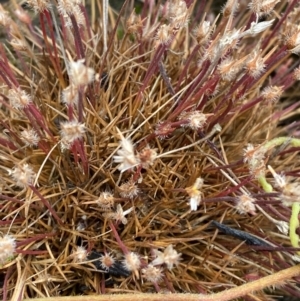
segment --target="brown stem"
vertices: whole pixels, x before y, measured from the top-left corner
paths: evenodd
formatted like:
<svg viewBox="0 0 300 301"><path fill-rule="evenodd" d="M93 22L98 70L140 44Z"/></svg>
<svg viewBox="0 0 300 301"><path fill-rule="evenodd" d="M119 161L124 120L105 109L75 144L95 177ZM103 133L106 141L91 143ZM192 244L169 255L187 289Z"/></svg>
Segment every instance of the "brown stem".
<svg viewBox="0 0 300 301"><path fill-rule="evenodd" d="M32 300L37 301L102 301L106 300L113 301L130 301L134 300L145 301L184 301L188 300L193 301L227 301L244 296L255 291L258 291L270 286L281 284L286 281L300 274L300 265L296 265L273 274L262 278L255 281L244 284L240 286L217 293L209 295L195 294L163 294L165 295L157 294L139 294L141 293L133 294L100 295L90 296L70 296L62 297L44 298L26 299L23 301L28 301Z"/></svg>

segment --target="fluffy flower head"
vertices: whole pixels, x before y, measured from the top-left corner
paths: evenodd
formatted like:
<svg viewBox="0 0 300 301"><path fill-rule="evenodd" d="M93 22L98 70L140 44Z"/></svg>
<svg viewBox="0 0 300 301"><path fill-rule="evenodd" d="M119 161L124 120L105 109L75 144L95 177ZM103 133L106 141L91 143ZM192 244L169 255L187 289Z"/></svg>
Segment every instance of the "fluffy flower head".
<svg viewBox="0 0 300 301"><path fill-rule="evenodd" d="M152 149L148 146L146 146L141 152L137 154L138 159L143 168L147 168L154 163L155 158L156 160L157 154L157 153L155 149Z"/></svg>
<svg viewBox="0 0 300 301"><path fill-rule="evenodd" d="M16 245L15 239L11 236L10 235L6 235L2 238L0 238L0 264L5 264L7 260L9 260L13 255L15 251Z"/></svg>
<svg viewBox="0 0 300 301"><path fill-rule="evenodd" d="M76 251L75 249L72 255L74 262L80 263L86 261L87 257L87 251L84 247L80 246L77 246Z"/></svg>
<svg viewBox="0 0 300 301"><path fill-rule="evenodd" d="M133 252L129 252L129 253L125 255L125 259L123 261L123 265L128 271L132 271L135 272L136 276L138 275L137 272L140 269L141 265L141 261L139 255Z"/></svg>
<svg viewBox="0 0 300 301"><path fill-rule="evenodd" d="M81 123L80 123L76 120L71 120L73 121L69 121L62 123L61 124L61 129L60 133L62 138L61 144L62 142L62 148L69 148L76 139L80 139L83 137L85 130L85 125Z"/></svg>
<svg viewBox="0 0 300 301"><path fill-rule="evenodd" d="M31 129L26 129L21 132L21 140L28 146L37 146L39 142L40 139L38 135L35 130Z"/></svg>
<svg viewBox="0 0 300 301"><path fill-rule="evenodd" d="M15 166L11 172L10 173L11 176L15 182L17 186L21 187L22 188L30 186L28 185L33 185L36 174L31 167L27 164L24 164L20 166Z"/></svg>
<svg viewBox="0 0 300 301"><path fill-rule="evenodd" d="M148 281L154 283L155 283L159 282L162 278L162 269L156 267L151 264L149 264L146 268L142 269L142 273L144 278Z"/></svg>
<svg viewBox="0 0 300 301"><path fill-rule="evenodd" d="M274 169L270 166L268 166L268 168L272 174L274 178L276 185L280 190L281 192L280 199L284 205L289 206L296 202L300 202L300 183L297 181L292 182L283 175L280 175L276 173Z"/></svg>
<svg viewBox="0 0 300 301"><path fill-rule="evenodd" d="M108 192L101 192L99 197L96 201L96 202L101 208L105 210L109 209L114 205L114 201L115 199L112 193Z"/></svg>
<svg viewBox="0 0 300 301"><path fill-rule="evenodd" d="M132 179L127 182L122 184L119 188L120 188L120 196L124 198L128 198L132 199L136 196L138 195L139 189L134 181Z"/></svg>
<svg viewBox="0 0 300 301"><path fill-rule="evenodd" d="M189 127L194 130L202 129L205 124L208 116L212 115L210 114L204 114L201 112L196 110L196 111L189 112L185 112L180 115L179 119L182 120L187 120L187 123L183 126Z"/></svg>
<svg viewBox="0 0 300 301"><path fill-rule="evenodd" d="M104 214L106 217L111 218L118 222L121 221L124 225L127 224L127 220L126 215L130 213L134 208L135 207L132 207L124 211L123 210L122 206L119 204L118 203L116 212L113 212Z"/></svg>
<svg viewBox="0 0 300 301"><path fill-rule="evenodd" d="M249 213L253 215L255 215L256 208L254 202L255 204L255 199L254 199L249 196L245 194L238 197L238 201L235 207L240 214L245 214Z"/></svg>
<svg viewBox="0 0 300 301"><path fill-rule="evenodd" d="M169 245L163 252L156 250L155 251L156 259L151 263L153 266L157 265L166 264L169 270L171 270L172 269L174 265L178 265L180 259L181 253L179 253L175 250L174 250L172 245Z"/></svg>
<svg viewBox="0 0 300 301"><path fill-rule="evenodd" d="M133 145L130 139L126 139L118 129L118 131L121 137L120 145L120 149L117 151L117 155L114 156L113 159L116 163L120 163L119 167L117 168L122 172L123 172L136 166L140 164L139 159L135 156L134 151Z"/></svg>
<svg viewBox="0 0 300 301"><path fill-rule="evenodd" d="M258 177L265 174L265 162L264 162L266 150L265 148L259 145L255 148L252 144L248 144L246 148L244 150L244 162L247 162L251 173L254 177Z"/></svg>
<svg viewBox="0 0 300 301"><path fill-rule="evenodd" d="M100 262L101 266L104 270L108 270L110 268L114 265L115 261L114 257L109 253L107 253L103 254L100 258Z"/></svg>
<svg viewBox="0 0 300 301"><path fill-rule="evenodd" d="M35 12L39 12L40 13L44 11L44 10L48 10L51 6L51 4L49 0L26 0L27 4L35 10Z"/></svg>
<svg viewBox="0 0 300 301"><path fill-rule="evenodd" d="M94 79L95 72L93 68L86 67L84 63L84 59L76 61L70 61L69 65L70 67L70 77L71 81L74 86L83 86L88 84L92 82Z"/></svg>
<svg viewBox="0 0 300 301"><path fill-rule="evenodd" d="M25 91L20 88L15 88L17 89L10 89L8 93L8 97L13 108L14 107L16 109L23 109L29 106L29 105L32 101L30 95L28 95Z"/></svg>

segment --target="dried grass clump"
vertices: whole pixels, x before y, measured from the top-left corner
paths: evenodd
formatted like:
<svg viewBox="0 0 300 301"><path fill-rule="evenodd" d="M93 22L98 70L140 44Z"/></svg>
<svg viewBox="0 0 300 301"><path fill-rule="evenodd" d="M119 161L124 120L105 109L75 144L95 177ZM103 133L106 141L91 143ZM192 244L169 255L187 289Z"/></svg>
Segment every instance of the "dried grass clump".
<svg viewBox="0 0 300 301"><path fill-rule="evenodd" d="M299 126L297 111L299 106L296 80L300 79L298 65L300 11L298 1L235 1L228 1L218 16L213 13L212 2L176 0L158 4L146 0L138 13L132 10L133 4L126 0L119 14L98 0L87 1L52 1L27 1L26 9L14 1L0 8L0 18L3 44L0 48L0 126L1 205L0 209L2 240L9 238L13 246L11 254L0 255L2 267L2 300L67 296L97 295L98 300L107 294L115 294L116 301L132 298L119 293L150 293L133 298L157 300L155 293L166 293L163 300L230 300L243 296L244 300L272 300L283 294L300 298L299 281L300 268L296 263L299 257L298 215L300 210L299 187ZM189 298L180 294L190 292Z"/></svg>

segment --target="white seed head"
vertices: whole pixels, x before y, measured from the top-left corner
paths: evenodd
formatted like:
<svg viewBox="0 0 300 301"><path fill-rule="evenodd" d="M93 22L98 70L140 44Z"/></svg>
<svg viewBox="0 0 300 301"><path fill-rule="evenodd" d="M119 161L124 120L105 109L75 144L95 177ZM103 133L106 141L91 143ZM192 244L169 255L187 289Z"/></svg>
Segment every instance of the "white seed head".
<svg viewBox="0 0 300 301"><path fill-rule="evenodd" d="M293 53L298 54L300 53L300 26L298 25L293 25L290 30L290 31L287 35L286 40L286 44L289 51Z"/></svg>
<svg viewBox="0 0 300 301"><path fill-rule="evenodd" d="M113 219L117 222L121 221L124 225L127 224L127 220L126 215L130 213L134 208L133 206L125 211L124 212L122 207L119 203L115 212L110 212L103 215L109 218Z"/></svg>
<svg viewBox="0 0 300 301"><path fill-rule="evenodd" d="M261 94L261 95L263 98L265 100L269 102L275 102L279 100L283 92L283 87L275 86L268 86L264 88Z"/></svg>
<svg viewBox="0 0 300 301"><path fill-rule="evenodd" d="M157 153L155 149L152 149L148 146L142 150L142 151L137 154L137 157L139 161L143 168L147 168L153 164L157 156Z"/></svg>
<svg viewBox="0 0 300 301"><path fill-rule="evenodd" d="M244 150L244 162L247 162L251 175L252 175L256 178L260 177L260 176L265 174L265 161L264 163L265 157L266 149L260 145L256 146L255 148L252 144L248 144L246 148Z"/></svg>
<svg viewBox="0 0 300 301"><path fill-rule="evenodd" d="M71 0L58 0L57 11L58 9L59 14L63 15L62 16L66 15L70 15L74 14L74 10L77 5L80 4L81 1Z"/></svg>
<svg viewBox="0 0 300 301"><path fill-rule="evenodd" d="M85 20L84 15L81 9L78 5L74 5L72 8L72 12L71 13L62 15L65 21L65 26L72 29L73 25L70 15L72 15L75 19L78 27L81 26L83 26L85 24Z"/></svg>
<svg viewBox="0 0 300 301"><path fill-rule="evenodd" d="M151 264L150 263L147 267L141 270L144 278L148 281L153 283L157 283L161 280L163 275L162 273L162 269L156 267Z"/></svg>
<svg viewBox="0 0 300 301"><path fill-rule="evenodd" d="M261 55L261 51L254 51L249 57L245 64L245 68L250 75L255 79L256 79L262 75L265 71L265 68L264 59Z"/></svg>
<svg viewBox="0 0 300 301"><path fill-rule="evenodd" d="M188 122L182 126L188 127L194 130L197 130L203 128L206 123L208 115L209 116L211 115L209 114L204 114L200 111L194 110L196 111L188 112L183 112L179 117L180 120L187 120Z"/></svg>
<svg viewBox="0 0 300 301"><path fill-rule="evenodd" d="M211 28L211 25L209 21L203 21L202 23L193 30L193 34L194 34L198 42L198 43L205 44L209 39L213 30L213 28Z"/></svg>
<svg viewBox="0 0 300 301"><path fill-rule="evenodd" d="M285 206L292 206L292 204L296 202L300 202L300 185L299 181L289 178L289 179L283 175L281 175L277 174L271 166L268 166L268 168L272 174L274 178L276 185L279 189L281 192L280 199Z"/></svg>
<svg viewBox="0 0 300 301"><path fill-rule="evenodd" d="M15 182L17 186L21 187L22 188L30 186L28 185L33 185L36 175L36 174L31 167L27 164L22 164L24 165L17 166L16 165L10 173L9 173Z"/></svg>
<svg viewBox="0 0 300 301"><path fill-rule="evenodd" d="M219 44L220 50L222 50L227 47L234 48L237 46L237 42L240 37L240 29L236 30L237 29L234 29L230 32L226 32L222 37L219 42L220 42Z"/></svg>
<svg viewBox="0 0 300 301"><path fill-rule="evenodd" d="M121 172L123 172L136 166L140 164L139 159L135 156L134 151L133 145L130 139L126 139L122 134L119 130L119 133L121 137L120 145L120 149L117 151L117 155L113 156L114 163L115 162L120 164L118 168Z"/></svg>
<svg viewBox="0 0 300 301"><path fill-rule="evenodd" d="M239 5L238 1L234 0L227 0L227 1L224 7L223 6L222 12L225 17L234 16L234 15L237 11L239 7Z"/></svg>
<svg viewBox="0 0 300 301"><path fill-rule="evenodd" d="M69 62L70 72L70 78L72 85L77 86L82 86L87 85L93 81L94 79L95 72L93 68L86 67L84 63L85 59L83 59L76 61L71 61Z"/></svg>
<svg viewBox="0 0 300 301"><path fill-rule="evenodd" d="M181 0L177 0L173 1L169 1L167 4L167 13L166 17L170 22L172 26L179 29L187 25L188 24L189 16L188 9L185 1Z"/></svg>
<svg viewBox="0 0 300 301"><path fill-rule="evenodd" d="M296 80L300 80L300 67L296 68L295 68L293 72L293 78Z"/></svg>
<svg viewBox="0 0 300 301"><path fill-rule="evenodd" d="M26 144L24 145L31 146L37 146L40 140L40 138L34 129L26 129L21 132L21 140Z"/></svg>
<svg viewBox="0 0 300 301"><path fill-rule="evenodd" d="M76 250L74 250L72 255L74 262L79 263L86 261L87 257L87 251L84 247L80 246L77 246Z"/></svg>
<svg viewBox="0 0 300 301"><path fill-rule="evenodd" d="M270 172L271 172L273 176L277 187L281 189L281 190L285 188L287 184L287 181L285 176L284 175L280 175L276 173L274 169L269 165L268 164L268 168Z"/></svg>
<svg viewBox="0 0 300 301"><path fill-rule="evenodd" d="M256 14L261 17L261 16L268 15L272 12L275 6L281 0L252 0L249 4L249 8Z"/></svg>
<svg viewBox="0 0 300 301"><path fill-rule="evenodd" d="M11 257L13 257L15 251L16 245L15 239L11 236L10 235L6 235L2 238L0 238L0 264L2 265L6 263Z"/></svg>
<svg viewBox="0 0 300 301"><path fill-rule="evenodd" d="M102 209L107 210L112 208L113 207L115 198L114 197L112 193L108 192L101 192L99 197L96 201L96 202Z"/></svg>
<svg viewBox="0 0 300 301"><path fill-rule="evenodd" d="M140 269L141 265L141 261L139 255L133 252L130 252L125 255L125 259L123 261L123 266L129 271L136 271Z"/></svg>
<svg viewBox="0 0 300 301"><path fill-rule="evenodd" d="M245 194L238 197L238 201L235 207L240 214L246 214L251 213L249 214L255 215L256 208L254 202L255 204L255 199L254 199L249 196Z"/></svg>
<svg viewBox="0 0 300 301"><path fill-rule="evenodd" d="M140 13L138 16L135 12L135 10L133 10L133 11L129 17L126 22L126 28L129 34L130 33L136 33L141 29L143 28L143 23Z"/></svg>
<svg viewBox="0 0 300 301"><path fill-rule="evenodd" d="M139 194L139 189L134 181L130 180L128 182L124 183L119 187L120 191L120 196L123 198L128 198L132 199Z"/></svg>
<svg viewBox="0 0 300 301"><path fill-rule="evenodd" d="M40 13L44 11L45 10L49 10L51 7L51 1L47 0L27 0L26 2L29 6L29 7L33 8L36 13Z"/></svg>
<svg viewBox="0 0 300 301"><path fill-rule="evenodd" d="M169 122L159 122L156 126L155 134L159 137L158 138L162 140L168 137L168 135L172 133L174 130L171 126Z"/></svg>
<svg viewBox="0 0 300 301"><path fill-rule="evenodd" d="M76 139L81 139L83 136L85 132L85 125L82 123L80 123L76 120L71 120L73 121L68 121L60 124L61 129L60 133L62 138L61 143L63 148L69 148L73 143Z"/></svg>
<svg viewBox="0 0 300 301"><path fill-rule="evenodd" d="M32 100L29 94L28 94L23 90L20 88L16 88L14 89L10 89L8 93L8 97L13 108L18 109L23 109L27 107L28 107L28 105L32 103Z"/></svg>
<svg viewBox="0 0 300 301"><path fill-rule="evenodd" d="M156 41L154 45L154 48L157 48L158 45L161 44L167 45L171 40L173 34L172 25L162 24L158 29L155 37Z"/></svg>
<svg viewBox="0 0 300 301"><path fill-rule="evenodd" d="M79 97L78 94L78 88L72 85L70 85L62 91L61 98L62 103L66 104L68 106L77 106Z"/></svg>

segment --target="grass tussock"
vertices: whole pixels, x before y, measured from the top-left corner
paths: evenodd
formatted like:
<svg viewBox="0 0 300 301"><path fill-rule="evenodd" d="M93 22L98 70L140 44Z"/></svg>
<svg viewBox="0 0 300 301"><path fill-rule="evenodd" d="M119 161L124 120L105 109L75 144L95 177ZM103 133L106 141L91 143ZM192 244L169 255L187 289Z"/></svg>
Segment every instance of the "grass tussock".
<svg viewBox="0 0 300 301"><path fill-rule="evenodd" d="M2 236L0 243L2 300L44 297L131 293L167 293L166 298L180 300L180 293L191 293L195 299L208 296L212 300L228 300L242 296L247 300L272 300L284 294L300 299L299 282L300 267L295 267L299 254L298 216L300 209L298 152L300 147L298 114L299 44L299 1L228 1L218 16L213 1L171 1L156 3L145 1L136 12L131 1L126 1L119 13L98 0L84 2L60 1L12 1L0 7L2 43L0 47L0 154L1 186L0 221ZM235 288L237 294L221 298L212 294ZM259 279L267 281L244 290L238 288Z"/></svg>

